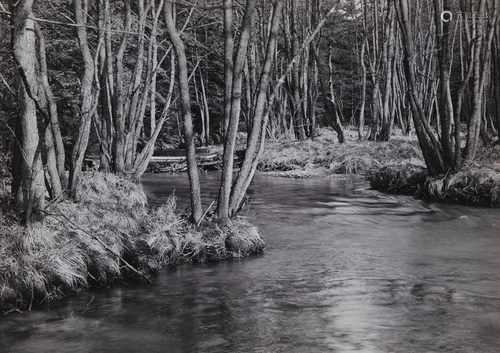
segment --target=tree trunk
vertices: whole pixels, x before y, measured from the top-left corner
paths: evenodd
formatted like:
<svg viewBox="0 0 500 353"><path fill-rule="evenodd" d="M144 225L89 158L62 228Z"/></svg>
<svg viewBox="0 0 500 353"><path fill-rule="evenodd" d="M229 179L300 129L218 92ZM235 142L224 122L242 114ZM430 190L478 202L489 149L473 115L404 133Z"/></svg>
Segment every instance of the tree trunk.
<svg viewBox="0 0 500 353"><path fill-rule="evenodd" d="M233 7L232 0L224 0L224 59L224 81L225 85L224 90L224 118L223 135L227 134L231 113L231 100L233 77L234 44L232 27L233 25Z"/></svg>
<svg viewBox="0 0 500 353"><path fill-rule="evenodd" d="M88 144L90 134L92 118L95 112L93 87L94 83L94 61L90 51L86 29L88 4L88 0L74 0L74 10L77 27L77 32L81 54L83 61L83 73L81 78L80 99L80 124L78 133L73 147L72 160L70 171L69 187L72 196L76 198L76 192L83 163Z"/></svg>
<svg viewBox="0 0 500 353"><path fill-rule="evenodd" d="M359 114L358 125L358 138L361 142L364 138L365 112L366 99L367 81L367 73L365 61L364 57L366 48L366 41L364 38L363 40L360 57L360 61L362 70L362 77L361 100L361 105Z"/></svg>
<svg viewBox="0 0 500 353"><path fill-rule="evenodd" d="M487 15L486 0L480 0L475 16L479 18L474 19L473 26L474 49L472 83L473 87L472 92L472 113L468 123L468 130L465 154L465 161L470 162L474 160L478 149L481 126L483 115L483 104L486 78L490 61L491 52L491 48L497 17L496 19L498 5L494 4L493 12L495 13L491 20L486 21L489 27L486 27L484 23L485 19L489 19Z"/></svg>
<svg viewBox="0 0 500 353"><path fill-rule="evenodd" d="M230 216L230 197L233 180L233 174L234 154L241 110L242 88L243 70L245 63L252 24L255 10L256 0L247 0L246 6L241 26L241 33L232 73L233 78L231 99L231 115L229 121L227 130L225 134L222 177L218 203L218 216L222 223L228 223Z"/></svg>
<svg viewBox="0 0 500 353"><path fill-rule="evenodd" d="M268 97L267 93L270 80L270 77L276 45L276 39L279 28L282 2L278 0L274 2L272 18L271 19L271 29L266 50L264 63L260 80L259 85L252 123L252 129L248 139L247 148L244 160L231 195L230 216L234 215L239 211L245 194L253 178L256 168L261 150L261 146L264 142L266 121L264 123L265 109Z"/></svg>
<svg viewBox="0 0 500 353"><path fill-rule="evenodd" d="M320 53L317 50L315 53L315 58L318 66L320 86L321 96L325 112L329 116L329 120L338 137L339 143L344 143L345 139L344 136L343 129L338 118L337 108L333 100L334 97L330 97L330 93L329 86L325 81L325 77L329 77L329 71L328 66Z"/></svg>
<svg viewBox="0 0 500 353"><path fill-rule="evenodd" d="M40 80L42 93L46 101L47 111L50 121L49 125L50 129L50 136L47 137L52 140L53 146L54 160L57 172L57 180L52 181L57 184L65 185L66 174L65 171L65 150L60 127L56 101L49 83L46 56L46 46L44 37L40 27L36 24L35 29L39 44L40 72Z"/></svg>
<svg viewBox="0 0 500 353"><path fill-rule="evenodd" d="M17 199L19 208L24 211L23 220L25 224L30 225L37 213L44 208L45 194L44 176L42 162L42 149L38 131L37 114L38 85L36 69L35 26L32 9L34 0L23 0L11 5L14 14L13 19L13 52L21 79L19 95L19 123L22 134L20 149L19 153L22 157L22 166L20 170L21 175L14 175L15 183L20 186Z"/></svg>
<svg viewBox="0 0 500 353"><path fill-rule="evenodd" d="M178 67L178 73L177 77L181 99L181 105L184 122L184 131L186 154L187 159L191 198L192 220L196 224L201 220L202 214L201 193L200 188L198 167L196 160L192 118L191 111L191 106L189 90L188 73L187 61L184 44L177 31L173 17L173 4L170 2L165 2L164 9L165 20L167 27L167 31L171 42L176 52Z"/></svg>
<svg viewBox="0 0 500 353"><path fill-rule="evenodd" d="M430 126L424 114L417 92L417 88L415 74L415 59L413 37L412 30L409 19L409 5L408 0L396 0L396 11L401 31L402 38L401 38L404 51L404 56L403 60L408 92L412 113L412 117L419 142L428 170L431 175L437 175L446 171L443 159L440 145Z"/></svg>

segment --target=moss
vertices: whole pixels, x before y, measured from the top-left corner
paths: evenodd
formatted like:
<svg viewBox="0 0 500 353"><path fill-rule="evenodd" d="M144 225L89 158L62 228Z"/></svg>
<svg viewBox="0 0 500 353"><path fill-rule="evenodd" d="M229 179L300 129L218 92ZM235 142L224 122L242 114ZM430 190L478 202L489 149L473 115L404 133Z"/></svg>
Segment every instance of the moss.
<svg viewBox="0 0 500 353"><path fill-rule="evenodd" d="M247 256L261 252L265 245L256 228L244 221L237 219L228 227L220 227L216 222L206 221L198 230L185 217L176 213L176 199L172 197L160 207L153 209L148 207L147 198L141 186L119 177L108 174L95 173L84 175L79 186L77 202L65 200L50 207L44 220L28 231L4 215L0 216L0 309L26 308L32 305L55 300L89 287L107 285L124 280L144 280L160 270L163 266L189 262L221 261L236 257Z"/></svg>

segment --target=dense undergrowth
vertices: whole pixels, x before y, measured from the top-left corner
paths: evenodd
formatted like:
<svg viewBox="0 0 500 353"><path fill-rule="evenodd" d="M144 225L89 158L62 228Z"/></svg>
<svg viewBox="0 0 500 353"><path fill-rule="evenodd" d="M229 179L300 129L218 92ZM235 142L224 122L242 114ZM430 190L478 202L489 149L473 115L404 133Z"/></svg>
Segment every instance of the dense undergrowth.
<svg viewBox="0 0 500 353"><path fill-rule="evenodd" d="M148 207L147 198L141 186L110 174L93 173L85 175L79 187L77 202L65 200L48 207L43 221L34 225L32 230L28 231L16 223L12 213L3 212L0 218L0 306L2 310L30 308L34 305L51 301L92 286L104 286L120 280L146 280L163 266L189 262L205 262L218 261L260 253L265 245L256 228L241 219L235 219L230 226L223 226L211 221L206 221L197 229L183 216L176 213L176 205L174 197L160 207L153 209ZM3 202L8 200L5 190L0 193Z"/></svg>

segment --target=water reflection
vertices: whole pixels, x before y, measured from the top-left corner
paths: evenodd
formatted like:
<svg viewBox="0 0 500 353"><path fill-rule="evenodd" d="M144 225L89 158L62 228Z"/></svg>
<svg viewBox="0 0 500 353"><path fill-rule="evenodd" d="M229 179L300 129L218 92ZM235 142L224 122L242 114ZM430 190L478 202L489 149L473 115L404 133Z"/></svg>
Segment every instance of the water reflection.
<svg viewBox="0 0 500 353"><path fill-rule="evenodd" d="M163 272L152 286L136 286L94 291L47 310L4 318L0 322L0 352L11 352L308 352L462 352L487 353L500 351L500 225L497 210L473 209L456 206L430 205L408 198L383 195L369 190L360 178L344 178L293 180L259 177L251 193L251 203L245 215L258 224L269 245L264 256L230 263L192 267L186 266ZM156 175L145 179L145 186L153 202L160 203L175 189L181 207L187 207L185 178ZM218 187L217 176L204 175L205 205L215 197Z"/></svg>

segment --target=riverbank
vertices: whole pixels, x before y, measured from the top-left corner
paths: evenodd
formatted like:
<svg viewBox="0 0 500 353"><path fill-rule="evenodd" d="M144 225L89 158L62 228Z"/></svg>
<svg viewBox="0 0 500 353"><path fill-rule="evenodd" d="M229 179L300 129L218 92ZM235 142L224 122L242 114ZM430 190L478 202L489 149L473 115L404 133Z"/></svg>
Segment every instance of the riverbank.
<svg viewBox="0 0 500 353"><path fill-rule="evenodd" d="M256 227L241 219L237 219L229 226L221 226L215 222L206 219L198 229L185 218L177 213L175 198L171 197L166 203L157 208L149 208L146 196L141 186L110 174L93 173L84 175L78 190L78 202L63 200L47 208L45 218L28 231L16 223L12 213L3 212L0 218L0 311L31 309L35 305L51 302L91 287L107 286L120 281L146 281L163 267L178 264L222 261L261 253L265 245ZM2 201L7 202L7 194L2 192Z"/></svg>
<svg viewBox="0 0 500 353"><path fill-rule="evenodd" d="M399 135L393 136L389 142L358 141L356 130L345 130L346 142L340 145L333 130L325 128L319 131L319 136L307 141L274 141L267 144L259 166L260 171L266 174L280 177L305 178L326 176L334 174L360 174L365 175L372 188L386 193L410 195L432 201L456 203L475 206L500 207L500 146L483 148L474 164L459 172L438 177L430 177L427 172L416 137Z"/></svg>
<svg viewBox="0 0 500 353"><path fill-rule="evenodd" d="M395 194L404 194L431 201L486 207L500 207L500 145L483 147L473 163L454 173L449 173L445 175L431 177L424 166L408 163L390 164L377 168L372 168L366 175L371 187L379 191Z"/></svg>
<svg viewBox="0 0 500 353"><path fill-rule="evenodd" d="M402 166L386 166L382 168L372 170L367 176L369 182L372 188L383 192L397 194L403 194L417 197L426 200L475 206L490 207L500 207L500 172L491 168L473 168L438 177L432 177L428 176L426 169L417 167L410 165Z"/></svg>
<svg viewBox="0 0 500 353"><path fill-rule="evenodd" d="M302 178L325 176L336 174L363 174L374 168L379 168L385 165L409 164L419 166L425 166L416 138L411 136L395 136L388 142L359 141L357 137L357 131L350 129L345 131L346 142L339 145L335 132L329 128L321 128L314 140L298 141L281 140L268 142L259 163L259 170L268 175L283 177Z"/></svg>

